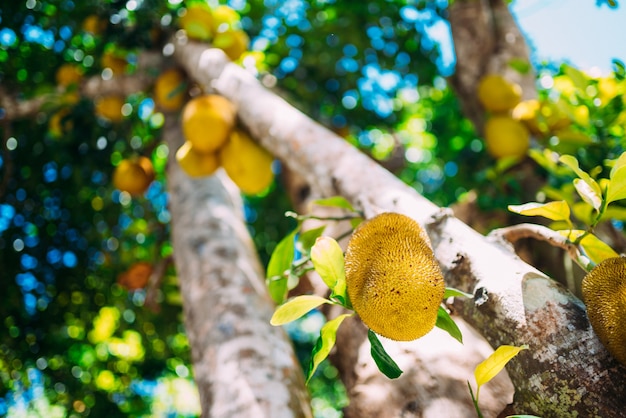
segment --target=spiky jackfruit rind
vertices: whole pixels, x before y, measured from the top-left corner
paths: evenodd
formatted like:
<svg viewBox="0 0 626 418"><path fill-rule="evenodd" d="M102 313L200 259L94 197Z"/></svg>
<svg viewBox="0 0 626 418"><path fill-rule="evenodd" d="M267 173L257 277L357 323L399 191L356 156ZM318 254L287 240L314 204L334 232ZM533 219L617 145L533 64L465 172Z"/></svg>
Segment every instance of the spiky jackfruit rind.
<svg viewBox="0 0 626 418"><path fill-rule="evenodd" d="M445 289L444 279L439 265L431 249L426 233L417 222L407 216L395 213L382 213L361 224L353 234L349 242L345 256L347 291L353 307L364 323L373 331L382 336L399 341L409 341L422 337L434 328Z"/></svg>
<svg viewBox="0 0 626 418"><path fill-rule="evenodd" d="M583 299L587 307L587 311L590 323L599 339L616 360L626 367L626 257L612 257L601 262L590 271L584 278L582 282L582 291Z"/></svg>

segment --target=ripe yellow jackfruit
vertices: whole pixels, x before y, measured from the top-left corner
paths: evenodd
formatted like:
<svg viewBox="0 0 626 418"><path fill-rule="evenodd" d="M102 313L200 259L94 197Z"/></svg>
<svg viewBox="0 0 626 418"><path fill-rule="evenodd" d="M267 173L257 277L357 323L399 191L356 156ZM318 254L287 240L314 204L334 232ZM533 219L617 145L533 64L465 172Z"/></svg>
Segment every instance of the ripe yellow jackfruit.
<svg viewBox="0 0 626 418"><path fill-rule="evenodd" d="M508 81L500 75L496 74L489 74L482 78L478 86L478 97L485 109L494 112L504 112L512 109L520 102L522 94L522 90L519 85Z"/></svg>
<svg viewBox="0 0 626 418"><path fill-rule="evenodd" d="M159 109L168 112L173 112L179 110L183 105L185 98L185 79L183 74L179 69L172 68L164 72L156 79L154 89L154 100Z"/></svg>
<svg viewBox="0 0 626 418"><path fill-rule="evenodd" d="M613 257L603 261L593 268L584 278L582 282L582 293L590 322L599 339L611 354L622 364L626 366L626 257Z"/></svg>
<svg viewBox="0 0 626 418"><path fill-rule="evenodd" d="M487 151L491 155L495 158L514 157L521 157L527 154L530 144L530 135L528 129L520 122L508 116L491 116L486 122L484 126L484 133Z"/></svg>
<svg viewBox="0 0 626 418"><path fill-rule="evenodd" d="M148 188L150 184L155 178L155 172L151 160L144 156L138 156L140 157L125 159L121 161L114 171L112 180L114 187L122 191L125 191L134 196L142 195Z"/></svg>
<svg viewBox="0 0 626 418"><path fill-rule="evenodd" d="M274 177L272 166L273 158L271 154L252 139L246 132L236 129L231 134L227 143L220 149L219 156L222 165L226 172L234 183L239 187L241 191L247 194L257 194L261 192L271 185Z"/></svg>
<svg viewBox="0 0 626 418"><path fill-rule="evenodd" d="M215 152L227 141L235 122L236 112L234 105L227 99L218 95L203 95L190 100L184 107L182 115L182 122L183 132L186 140L190 142L198 152L209 153Z"/></svg>
<svg viewBox="0 0 626 418"><path fill-rule="evenodd" d="M444 279L439 265L431 249L425 232L417 222L407 216L395 213L382 213L360 225L352 235L345 254L345 261L347 292L353 307L364 323L376 333L391 339L401 341L409 341L422 337L434 328L445 289Z"/></svg>
<svg viewBox="0 0 626 418"><path fill-rule="evenodd" d="M202 177L212 175L219 167L219 161L216 153L204 153L198 152L195 148L189 141L187 141L176 151L176 158L180 166L187 175L191 177Z"/></svg>

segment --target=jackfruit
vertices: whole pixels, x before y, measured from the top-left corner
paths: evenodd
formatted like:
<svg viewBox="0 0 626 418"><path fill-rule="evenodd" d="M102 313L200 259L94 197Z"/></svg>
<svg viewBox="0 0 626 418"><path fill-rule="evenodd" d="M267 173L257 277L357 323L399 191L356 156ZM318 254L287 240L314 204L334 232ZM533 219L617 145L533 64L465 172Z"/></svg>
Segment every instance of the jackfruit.
<svg viewBox="0 0 626 418"><path fill-rule="evenodd" d="M235 122L236 114L235 106L227 99L218 95L202 95L191 100L185 105L182 115L182 122L183 132L186 140L190 142L198 152L207 153L212 153L218 150L228 139Z"/></svg>
<svg viewBox="0 0 626 418"><path fill-rule="evenodd" d="M612 257L601 262L592 269L584 278L582 282L582 291L583 299L587 307L587 311L590 322L599 339L616 360L626 366L626 257Z"/></svg>
<svg viewBox="0 0 626 418"><path fill-rule="evenodd" d="M478 96L479 100L486 110L494 112L504 112L512 109L521 101L522 93L522 89L518 84L510 82L500 75L496 74L488 74L481 79L478 86Z"/></svg>
<svg viewBox="0 0 626 418"><path fill-rule="evenodd" d="M417 222L407 216L395 213L382 213L363 223L355 230L347 246L345 257L346 282L348 295L354 309L366 326L378 334L396 341L409 341L422 337L434 328L445 288L442 272L430 246L426 233Z"/></svg>

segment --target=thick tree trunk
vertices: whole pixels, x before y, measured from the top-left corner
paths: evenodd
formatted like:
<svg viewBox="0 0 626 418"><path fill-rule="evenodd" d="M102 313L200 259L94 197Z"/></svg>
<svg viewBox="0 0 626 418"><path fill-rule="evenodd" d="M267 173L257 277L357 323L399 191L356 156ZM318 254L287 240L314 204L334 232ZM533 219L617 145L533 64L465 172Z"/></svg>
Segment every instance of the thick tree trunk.
<svg viewBox="0 0 626 418"><path fill-rule="evenodd" d="M608 354L591 329L581 302L539 271L524 263L503 244L484 237L433 204L340 138L312 120L266 89L244 70L228 61L223 53L200 44L180 42L176 47L175 57L195 80L217 91L238 106L240 119L260 142L325 196L342 195L370 216L383 211L395 211L411 216L428 230L448 284L473 293L474 299L456 302L461 314L495 347L501 344L529 344L530 348L514 359L508 369L515 387L514 410L520 413L533 413L548 417L586 416L616 417L621 415L626 397L625 370Z"/></svg>
<svg viewBox="0 0 626 418"><path fill-rule="evenodd" d="M182 172L173 157L168 166L168 185L172 215L174 258L179 277L183 303L185 328L190 342L194 375L199 390L203 416L212 418L251 417L312 417L308 396L300 367L289 340L282 329L270 326L269 321L275 307L268 295L260 262L243 220L241 200L237 189L223 173L203 179L192 179ZM164 136L172 154L181 143L182 134L178 123L170 119Z"/></svg>

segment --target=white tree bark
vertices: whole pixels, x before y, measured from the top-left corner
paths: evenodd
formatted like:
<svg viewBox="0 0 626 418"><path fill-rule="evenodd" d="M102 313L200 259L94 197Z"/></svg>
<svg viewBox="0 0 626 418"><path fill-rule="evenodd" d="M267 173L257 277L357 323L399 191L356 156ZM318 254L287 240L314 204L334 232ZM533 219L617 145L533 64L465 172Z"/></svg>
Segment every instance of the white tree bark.
<svg viewBox="0 0 626 418"><path fill-rule="evenodd" d="M170 195L174 257L183 298L184 322L191 349L194 377L199 389L203 416L212 418L251 417L271 418L312 417L308 397L299 363L294 354L290 341L281 328L273 327L268 323L275 307L268 294L261 265L243 220L242 205L238 190L223 173L200 179L192 179L183 173L173 157L168 166L168 188ZM164 137L170 148L172 155L181 143L182 134L179 124L170 119Z"/></svg>
<svg viewBox="0 0 626 418"><path fill-rule="evenodd" d="M538 270L524 263L502 243L487 239L427 200L342 139L312 120L266 89L244 70L229 62L221 51L208 48L204 45L180 41L176 46L175 57L194 79L231 100L239 109L239 118L262 144L325 196L341 195L363 210L368 218L381 211L396 211L410 216L427 228L437 257L445 274L447 284L474 293L474 299L455 303L464 317L495 347L501 344L527 344L531 347L514 359L508 369L515 387L514 410L519 413L533 413L548 417L617 417L622 415L626 397L625 370L608 354L591 329L581 302Z"/></svg>

